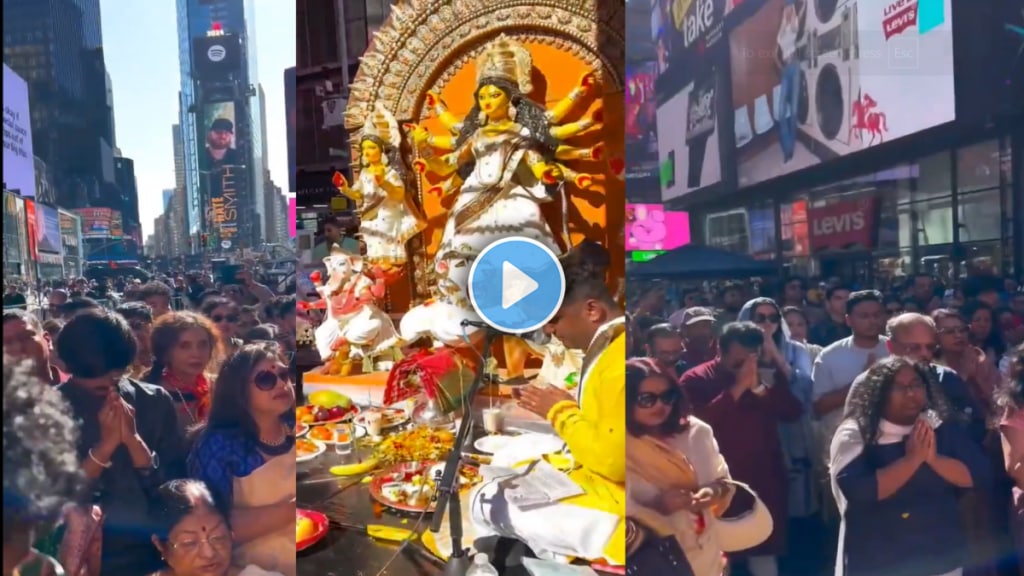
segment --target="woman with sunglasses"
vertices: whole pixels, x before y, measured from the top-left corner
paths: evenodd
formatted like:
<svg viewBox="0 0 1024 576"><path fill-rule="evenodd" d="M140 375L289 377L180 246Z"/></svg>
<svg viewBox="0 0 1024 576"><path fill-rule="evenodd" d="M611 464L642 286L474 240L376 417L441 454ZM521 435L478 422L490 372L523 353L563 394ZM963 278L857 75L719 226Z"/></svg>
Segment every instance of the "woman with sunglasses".
<svg viewBox="0 0 1024 576"><path fill-rule="evenodd" d="M202 482L189 479L171 481L161 486L153 503L156 513L155 531L151 539L166 566L150 576L281 576L280 573L268 572L255 565L249 565L243 568L237 567L232 562L233 537L228 519L216 505L210 491Z"/></svg>
<svg viewBox="0 0 1024 576"><path fill-rule="evenodd" d="M283 364L275 350L263 345L245 345L225 363L217 376L209 418L201 427L196 445L189 457L189 475L206 483L218 504L229 512L230 525L234 526L235 558L241 565L252 564L290 576L295 576L296 566L292 524L295 510L295 479L294 394L289 368Z"/></svg>
<svg viewBox="0 0 1024 576"><path fill-rule="evenodd" d="M243 345L240 339L241 314L239 305L231 299L223 297L212 297L204 300L200 310L203 316L209 319L217 329L220 337L220 344L225 353L225 357L229 357Z"/></svg>
<svg viewBox="0 0 1024 576"><path fill-rule="evenodd" d="M662 536L675 536L691 567L693 576L721 576L724 568L722 551L717 549L706 530L705 513L719 515L725 511L731 498L731 490L724 481L730 478L727 465L719 450L710 426L689 414L688 406L677 384L657 368L650 359L633 359L626 363L626 422L629 435L627 442L627 513L633 521ZM660 454L664 458L646 458L641 454Z"/></svg>
<svg viewBox="0 0 1024 576"><path fill-rule="evenodd" d="M186 431L204 420L210 409L211 395L210 371L222 354L218 331L204 316L191 312L183 311L168 313L157 320L151 331L150 342L153 357L152 368L141 379L161 386L169 392L175 404L181 429Z"/></svg>

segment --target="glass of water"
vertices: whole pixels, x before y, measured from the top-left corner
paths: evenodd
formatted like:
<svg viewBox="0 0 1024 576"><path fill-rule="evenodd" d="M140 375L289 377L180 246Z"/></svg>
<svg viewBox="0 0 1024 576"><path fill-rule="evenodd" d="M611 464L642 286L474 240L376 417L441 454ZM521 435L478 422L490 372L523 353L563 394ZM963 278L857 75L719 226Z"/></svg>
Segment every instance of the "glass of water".
<svg viewBox="0 0 1024 576"><path fill-rule="evenodd" d="M337 454L349 454L353 452L354 432L351 422L342 422L334 425L334 430L335 450Z"/></svg>

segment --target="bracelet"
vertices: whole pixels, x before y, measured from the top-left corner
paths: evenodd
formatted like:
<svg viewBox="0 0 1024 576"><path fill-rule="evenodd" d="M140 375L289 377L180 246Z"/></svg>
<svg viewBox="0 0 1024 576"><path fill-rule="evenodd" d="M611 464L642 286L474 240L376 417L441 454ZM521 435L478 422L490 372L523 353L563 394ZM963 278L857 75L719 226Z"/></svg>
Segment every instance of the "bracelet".
<svg viewBox="0 0 1024 576"><path fill-rule="evenodd" d="M112 460L105 463L96 458L94 454L92 449L88 449L88 457L96 464L101 467L105 469L109 469L112 465Z"/></svg>

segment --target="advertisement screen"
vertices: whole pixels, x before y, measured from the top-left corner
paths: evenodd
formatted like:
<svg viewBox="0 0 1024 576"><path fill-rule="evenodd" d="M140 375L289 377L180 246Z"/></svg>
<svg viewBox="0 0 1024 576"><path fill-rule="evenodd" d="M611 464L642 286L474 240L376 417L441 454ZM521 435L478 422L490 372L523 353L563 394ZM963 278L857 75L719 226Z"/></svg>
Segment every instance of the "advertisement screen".
<svg viewBox="0 0 1024 576"><path fill-rule="evenodd" d="M121 211L111 210L110 213L110 225L109 229L111 238L116 239L120 239L124 237L123 217Z"/></svg>
<svg viewBox="0 0 1024 576"><path fill-rule="evenodd" d="M19 191L22 197L35 198L35 176L28 88L26 82L4 63L3 90L4 118L3 123L3 178L4 188L11 191Z"/></svg>
<svg viewBox="0 0 1024 576"><path fill-rule="evenodd" d="M246 176L244 167L234 166L223 166L220 170L209 174L208 178L211 194L210 216L213 224L219 232L221 249L231 249L239 232L240 216L239 193L245 186Z"/></svg>
<svg viewBox="0 0 1024 576"><path fill-rule="evenodd" d="M118 264L133 264L138 262L138 254L137 245L133 243L117 242L104 244L101 249L88 251L88 255L86 259L89 262L100 262L107 263L112 262Z"/></svg>
<svg viewBox="0 0 1024 576"><path fill-rule="evenodd" d="M3 197L4 210L3 217L4 261L11 263L22 263L22 230L24 226L24 208L23 200L12 193L4 192Z"/></svg>
<svg viewBox="0 0 1024 576"><path fill-rule="evenodd" d="M747 186L955 120L951 0L841 0L828 2L804 0L767 0L762 7L732 31L729 38L739 186Z"/></svg>
<svg viewBox="0 0 1024 576"><path fill-rule="evenodd" d="M241 46L238 36L233 34L225 34L217 36L206 36L193 39L193 76L200 81L226 81L240 70L242 61Z"/></svg>
<svg viewBox="0 0 1024 576"><path fill-rule="evenodd" d="M294 238L296 235L296 200L294 197L288 198L289 230L290 237Z"/></svg>
<svg viewBox="0 0 1024 576"><path fill-rule="evenodd" d="M38 259L37 239L38 239L36 207L34 201L26 199L25 204L26 230L26 236L28 247L28 255L30 259L34 261Z"/></svg>
<svg viewBox="0 0 1024 576"><path fill-rule="evenodd" d="M700 188L719 182L721 178L721 164L719 150L720 133L717 110L718 106L718 72L713 69L710 74L690 83L658 108L657 113L659 158L663 201L674 199Z"/></svg>
<svg viewBox="0 0 1024 576"><path fill-rule="evenodd" d="M56 208L42 204L36 203L35 206L36 217L37 251L54 254L61 254L61 245L60 228L58 212Z"/></svg>
<svg viewBox="0 0 1024 576"><path fill-rule="evenodd" d="M680 70L690 70L694 68L692 61L686 60L698 58L722 38L724 16L735 4L739 4L741 0L652 0L651 32L658 57L658 74L664 74L670 67Z"/></svg>
<svg viewBox="0 0 1024 576"><path fill-rule="evenodd" d="M657 130L657 105L654 86L656 75L656 63L650 62L638 66L626 67L625 119L626 153L626 177L639 177L653 175L657 169L658 159Z"/></svg>
<svg viewBox="0 0 1024 576"><path fill-rule="evenodd" d="M73 211L81 217L82 239L107 239L111 237L112 210L107 208L84 208Z"/></svg>
<svg viewBox="0 0 1024 576"><path fill-rule="evenodd" d="M234 102L209 103L203 107L199 120L200 140L205 143L203 150L199 153L200 171L205 172L210 172L226 165L244 165L239 152L236 147L235 132L235 106Z"/></svg>
<svg viewBox="0 0 1024 576"><path fill-rule="evenodd" d="M296 188L296 69L293 67L285 70L284 78L285 84L285 101L287 130L286 134L287 142L287 150L289 169L289 192L295 192Z"/></svg>
<svg viewBox="0 0 1024 576"><path fill-rule="evenodd" d="M79 239L80 232L79 228L80 224L80 219L73 214L60 210L59 213L59 223L61 239L62 244L66 247L74 249L78 248L80 244Z"/></svg>
<svg viewBox="0 0 1024 576"><path fill-rule="evenodd" d="M661 204L626 204L625 240L627 252L669 250L688 244L690 239L689 213L677 211L666 211Z"/></svg>

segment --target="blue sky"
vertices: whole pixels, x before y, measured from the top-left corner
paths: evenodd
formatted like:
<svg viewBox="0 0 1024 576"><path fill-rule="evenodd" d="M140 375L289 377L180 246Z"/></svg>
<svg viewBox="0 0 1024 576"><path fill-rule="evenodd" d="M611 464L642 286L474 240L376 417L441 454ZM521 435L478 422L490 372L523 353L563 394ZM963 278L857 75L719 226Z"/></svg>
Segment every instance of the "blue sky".
<svg viewBox="0 0 1024 576"><path fill-rule="evenodd" d="M101 0L103 38L106 62L113 84L117 143L123 155L134 160L140 200L140 217L145 237L153 232L153 220L162 212L161 190L174 187L174 164L171 126L177 122L177 95L180 87L175 0ZM266 94L268 153L268 165L275 183L287 191L288 177L283 75L285 69L295 65L295 32L296 10L294 0L257 0L256 9L258 76Z"/></svg>

